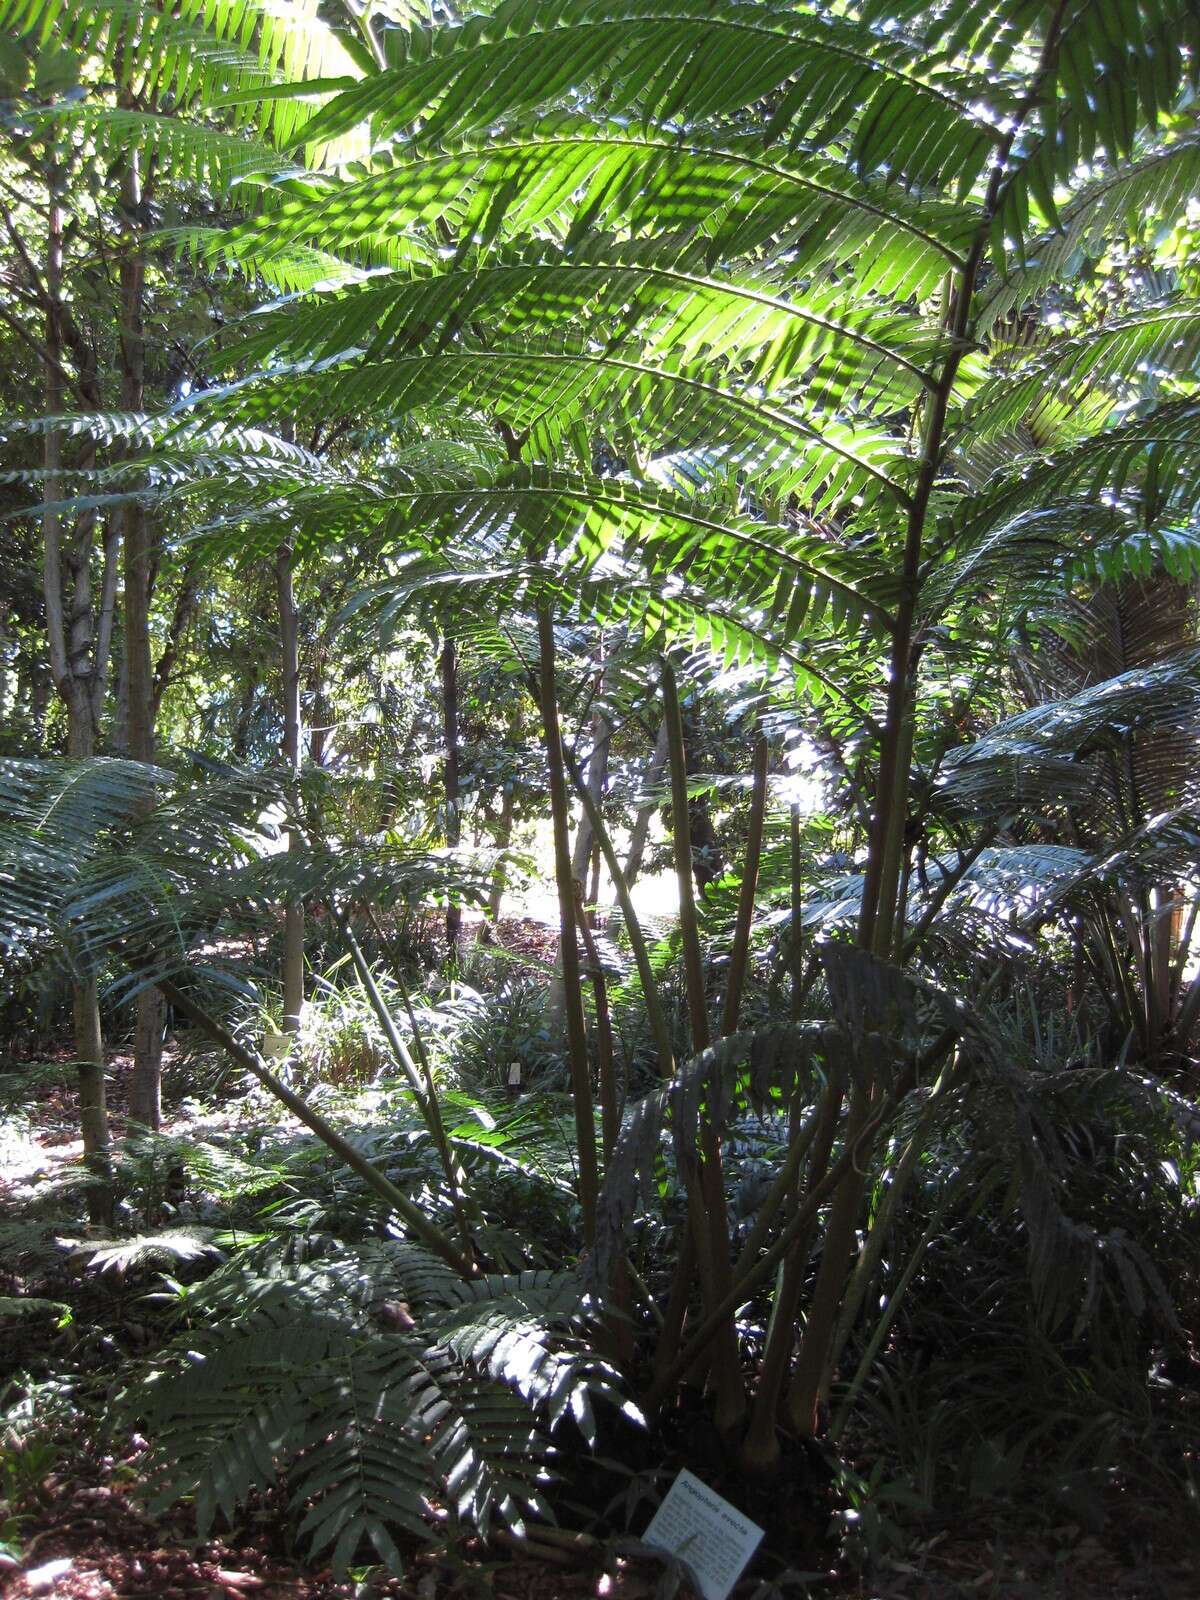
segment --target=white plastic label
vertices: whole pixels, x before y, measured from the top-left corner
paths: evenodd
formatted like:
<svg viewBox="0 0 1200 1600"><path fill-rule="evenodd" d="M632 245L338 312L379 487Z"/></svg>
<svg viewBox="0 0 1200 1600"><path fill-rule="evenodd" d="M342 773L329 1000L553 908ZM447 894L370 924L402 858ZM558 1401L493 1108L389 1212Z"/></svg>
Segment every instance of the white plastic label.
<svg viewBox="0 0 1200 1600"><path fill-rule="evenodd" d="M680 1557L694 1572L704 1600L725 1600L751 1559L765 1532L684 1468L678 1476L645 1532L643 1541Z"/></svg>

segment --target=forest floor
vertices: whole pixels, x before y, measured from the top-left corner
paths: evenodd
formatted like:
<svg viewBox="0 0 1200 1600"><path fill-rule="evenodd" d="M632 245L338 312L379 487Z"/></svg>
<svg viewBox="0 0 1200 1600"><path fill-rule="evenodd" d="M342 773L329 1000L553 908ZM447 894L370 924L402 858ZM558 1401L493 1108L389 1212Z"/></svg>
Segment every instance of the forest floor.
<svg viewBox="0 0 1200 1600"><path fill-rule="evenodd" d="M33 1479L13 1463L11 1444L0 1430L0 1593L12 1600L203 1600L471 1600L484 1595L517 1600L696 1600L688 1584L637 1541L588 1537L576 1548L508 1543L469 1547L454 1560L414 1547L409 1577L358 1588L305 1568L288 1552L282 1515L267 1501L221 1540L197 1545L185 1506L151 1517L136 1496L141 1439L131 1438L123 1450L88 1442L55 1455ZM842 1556L829 1533L831 1504L827 1486L811 1492L795 1480L767 1486L746 1509L770 1524L761 1553L734 1592L733 1600L797 1600L805 1595L845 1600L1198 1600L1200 1571L1194 1527L1163 1513L1154 1484L1124 1487L1095 1531L1041 1508L1023 1508L1015 1497L968 1519L913 1517L867 1576ZM43 1196L78 1160L74 1099L65 1074L47 1073L43 1087L23 1104L20 1123L0 1124L0 1224L47 1216ZM9 1376L54 1365L51 1350L30 1350L19 1320L0 1316L0 1399ZM153 1335L138 1329L136 1304L124 1329L85 1356L102 1369L108 1353L114 1366ZM115 1136L121 1134L128 1060L113 1060L110 1100ZM720 1481L720 1458L698 1460L677 1449L661 1464L670 1471L686 1463ZM48 1292L23 1284L12 1263L0 1258L0 1296ZM166 1132L186 1137L193 1128L186 1106L168 1104ZM226 1115L231 1132L237 1124L237 1104L206 1110L206 1130ZM70 1332L53 1346L71 1363Z"/></svg>

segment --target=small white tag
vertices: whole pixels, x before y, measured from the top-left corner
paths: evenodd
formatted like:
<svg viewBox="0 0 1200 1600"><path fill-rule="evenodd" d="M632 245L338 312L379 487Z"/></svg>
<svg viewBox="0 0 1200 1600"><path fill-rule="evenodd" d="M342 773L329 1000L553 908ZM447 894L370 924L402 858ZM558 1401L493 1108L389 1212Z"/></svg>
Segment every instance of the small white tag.
<svg viewBox="0 0 1200 1600"><path fill-rule="evenodd" d="M520 1086L522 1079L521 1061L513 1061L510 1065L507 1081L509 1086Z"/></svg>
<svg viewBox="0 0 1200 1600"><path fill-rule="evenodd" d="M680 1472L644 1534L644 1542L681 1557L694 1572L704 1600L725 1600L748 1564L765 1532L691 1473L685 1469Z"/></svg>

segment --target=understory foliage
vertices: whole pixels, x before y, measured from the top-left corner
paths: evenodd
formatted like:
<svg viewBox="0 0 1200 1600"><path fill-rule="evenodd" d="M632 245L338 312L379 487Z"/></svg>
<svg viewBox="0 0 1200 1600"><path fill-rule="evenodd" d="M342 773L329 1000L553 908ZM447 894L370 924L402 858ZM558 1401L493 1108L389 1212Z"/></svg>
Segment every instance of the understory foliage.
<svg viewBox="0 0 1200 1600"><path fill-rule="evenodd" d="M13 1225L11 1315L101 1328L98 1306L66 1296L36 1212L85 1203L93 1231L62 1246L90 1289L154 1273L152 1348L120 1357L121 1424L150 1440L138 1470L163 1505L190 1497L200 1535L267 1495L312 1561L402 1570L407 1548L579 1513L621 1455L641 1507L640 1454L681 1460L700 1427L734 1499L826 1466L810 1497L861 1560L896 1551L902 1526L1034 1489L1090 1527L1141 1473L1171 1511L1194 1496L1200 789L1197 10L1192 0L484 1L467 9L186 0L174 8L2 0L7 391L0 584L0 1001L15 1060L74 1035L85 1162ZM104 1102L112 1042L132 1037L133 1124L114 1142ZM161 1039L180 1046L165 1085L188 1132L158 1129ZM810 1569L776 1506L777 1563ZM646 915L638 879L667 883L662 915Z"/></svg>
<svg viewBox="0 0 1200 1600"><path fill-rule="evenodd" d="M153 1431L154 1447L145 1471L165 1504L194 1494L198 1532L205 1537L218 1511L231 1520L250 1495L284 1477L299 1536L311 1552L344 1571L366 1538L389 1567L401 1563L394 1534L439 1537L431 1506L442 1504L457 1529L487 1532L495 1518L520 1529L524 1514L547 1509L537 1481L544 1476L550 1432L567 1417L587 1443L594 1439L589 1391L611 1392L609 1368L578 1339L583 1299L573 1275L532 1272L465 1285L435 1259L400 1241L367 1240L356 1245L311 1232L244 1250L187 1296L189 1332L160 1356L165 1365L133 1408Z"/></svg>

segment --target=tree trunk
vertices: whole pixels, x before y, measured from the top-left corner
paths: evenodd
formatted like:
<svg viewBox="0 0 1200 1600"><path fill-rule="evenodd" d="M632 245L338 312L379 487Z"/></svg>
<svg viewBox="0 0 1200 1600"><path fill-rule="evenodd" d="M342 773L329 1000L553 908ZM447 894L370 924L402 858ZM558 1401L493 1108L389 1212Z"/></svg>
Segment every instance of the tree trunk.
<svg viewBox="0 0 1200 1600"><path fill-rule="evenodd" d="M640 873L652 819L662 807L652 803L640 806L636 814L631 833L624 871L626 886L631 889ZM643 786L648 788L659 781L666 766L668 752L667 729L664 721L659 728L654 748L642 779Z"/></svg>
<svg viewBox="0 0 1200 1600"><path fill-rule="evenodd" d="M664 658L662 669L664 718L667 728L672 801L672 823L679 902L679 921L694 1054L707 1049L712 1041L692 881L693 869L687 795L687 761L677 684L671 663ZM707 1113L701 1112L698 1194L689 1187L689 1204L695 1244L709 1311L727 1295L732 1279L729 1227L719 1137ZM712 1380L716 1395L716 1424L723 1436L729 1436L740 1424L745 1412L745 1393L741 1372L736 1323L731 1317L722 1324L713 1345Z"/></svg>
<svg viewBox="0 0 1200 1600"><path fill-rule="evenodd" d="M595 710L591 726L592 748L587 770L587 785L589 793L598 807L601 802L607 780L612 731L612 725L602 710ZM594 831L585 810L581 817L572 852L572 877L581 884L586 894L594 841ZM602 662L596 669L602 683L603 667Z"/></svg>
<svg viewBox="0 0 1200 1600"><path fill-rule="evenodd" d="M461 842L459 699L457 648L454 639L448 636L444 639L441 655L441 670L444 754L445 835L447 846L456 850ZM462 919L461 908L455 901L447 904L445 925L448 959L453 969L458 964Z"/></svg>
<svg viewBox="0 0 1200 1600"><path fill-rule="evenodd" d="M290 783L290 805L299 807L298 779L301 771L302 730L301 726L298 611L295 602L291 547L284 545L277 554L276 571L280 632L283 697L283 756ZM291 896L285 904L284 989L282 1027L285 1034L299 1031L304 1000L304 953L305 921L302 901ZM288 849L292 852L301 848L303 838L294 824L288 830Z"/></svg>
<svg viewBox="0 0 1200 1600"><path fill-rule="evenodd" d="M595 808L599 808L607 776L608 758L612 729L602 712L597 712L592 719L592 749L587 769L586 786ZM586 898L592 850L595 834L587 807L581 815L572 850L570 868L572 878ZM564 1018L564 969L560 947L558 976L551 982L548 1001L548 1021L552 1037L561 1038ZM603 679L603 657L601 652L597 659L596 682L598 689Z"/></svg>
<svg viewBox="0 0 1200 1600"><path fill-rule="evenodd" d="M539 682L554 840L567 1046L574 1108L579 1196L586 1244L594 1242L598 1181L594 1115L583 1006L581 966L575 932L576 912L569 837L569 808L555 684L555 645L551 613L543 606L538 608Z"/></svg>
<svg viewBox="0 0 1200 1600"><path fill-rule="evenodd" d="M513 831L515 810L515 785L510 783L505 786L502 797L497 843L500 850L505 851L510 849ZM495 924L499 920L507 876L505 864L501 861L494 868L490 890L488 908L490 921Z"/></svg>
<svg viewBox="0 0 1200 1600"><path fill-rule="evenodd" d="M721 1026L722 1035L729 1035L736 1032L749 960L749 954L764 828L768 783L768 743L761 731L756 737L753 760L751 809L737 914Z"/></svg>
<svg viewBox="0 0 1200 1600"><path fill-rule="evenodd" d="M83 760L94 754L94 724L89 686L91 606L88 550L75 570L71 612L65 606L62 528L60 514L48 508L42 513L43 573L51 677L67 709L69 756ZM104 1054L96 980L77 976L73 994L73 1016L83 1152L90 1179L86 1206L92 1223L105 1225L112 1216L111 1171L105 1093ZM64 349L62 288L64 215L57 196L62 174L52 162L47 175L50 196L45 279L47 298L45 383L46 413L60 415L64 407L63 362ZM47 428L44 441L45 492L47 507L59 496L58 478L62 468L61 435L57 428Z"/></svg>
<svg viewBox="0 0 1200 1600"><path fill-rule="evenodd" d="M155 758L154 716L155 700L151 663L150 624L153 540L143 504L133 499L123 506L124 667L127 749L134 760L151 764ZM161 1067L165 1009L163 997L156 988L144 988L137 997L129 1108L132 1119L156 1131L161 1126ZM144 329L144 260L137 232L122 256L120 266L121 320L119 343L121 367L121 405L126 413L139 413L144 405L145 334ZM127 160L122 182L122 206L129 226L140 213L142 198L138 154L134 150Z"/></svg>

